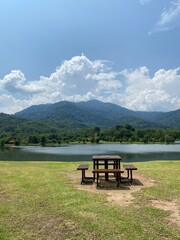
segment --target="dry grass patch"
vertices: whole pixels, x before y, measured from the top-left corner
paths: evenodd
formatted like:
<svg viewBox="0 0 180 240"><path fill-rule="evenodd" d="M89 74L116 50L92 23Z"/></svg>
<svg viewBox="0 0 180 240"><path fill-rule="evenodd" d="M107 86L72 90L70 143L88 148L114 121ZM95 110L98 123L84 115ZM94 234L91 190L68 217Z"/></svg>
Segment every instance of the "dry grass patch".
<svg viewBox="0 0 180 240"><path fill-rule="evenodd" d="M6 200L10 199L10 196L5 192L0 192L0 201Z"/></svg>
<svg viewBox="0 0 180 240"><path fill-rule="evenodd" d="M168 216L168 220L169 220L174 223L180 227L180 202L178 200L172 201L164 201L156 199L157 200L151 200L151 202L152 206L163 210L165 211L169 211L170 213L169 218Z"/></svg>
<svg viewBox="0 0 180 240"><path fill-rule="evenodd" d="M34 216L28 217L24 219L23 218L22 228L21 230L26 239L37 240L35 239L42 240L61 240L67 239L65 240L75 239L79 239L84 235L82 231L78 228L78 224L73 221L69 219L66 219L62 217L58 216L57 217L53 216L37 216L35 213Z"/></svg>
<svg viewBox="0 0 180 240"><path fill-rule="evenodd" d="M89 218L93 220L97 218L97 214L92 212L82 211L80 211L79 214L84 217L87 218Z"/></svg>

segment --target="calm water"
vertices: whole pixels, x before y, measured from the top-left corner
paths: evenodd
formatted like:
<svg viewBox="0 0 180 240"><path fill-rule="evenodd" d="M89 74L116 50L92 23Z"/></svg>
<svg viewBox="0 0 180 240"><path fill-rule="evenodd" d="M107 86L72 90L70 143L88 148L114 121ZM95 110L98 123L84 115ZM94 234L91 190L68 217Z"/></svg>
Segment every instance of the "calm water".
<svg viewBox="0 0 180 240"><path fill-rule="evenodd" d="M180 160L180 145L178 144L171 145L171 144L167 145L159 144L88 144L84 145L66 145L59 147L39 147L31 146L13 147L0 149L0 160L11 161L86 161L91 160L93 154L117 154L121 156L125 162L132 161L139 161L162 160Z"/></svg>

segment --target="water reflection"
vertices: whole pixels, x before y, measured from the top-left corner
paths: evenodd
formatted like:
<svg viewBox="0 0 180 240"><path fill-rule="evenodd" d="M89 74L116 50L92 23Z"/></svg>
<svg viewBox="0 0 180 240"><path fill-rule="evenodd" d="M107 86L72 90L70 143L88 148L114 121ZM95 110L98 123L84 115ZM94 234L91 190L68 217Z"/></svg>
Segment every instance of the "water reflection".
<svg viewBox="0 0 180 240"><path fill-rule="evenodd" d="M139 161L162 160L180 160L180 145L176 144L172 145L152 144L147 144L149 145L143 144L87 144L85 145L66 145L59 147L39 147L32 146L10 147L9 148L5 147L0 149L0 160L9 161L90 161L93 154L117 154L122 156L124 162L133 161Z"/></svg>

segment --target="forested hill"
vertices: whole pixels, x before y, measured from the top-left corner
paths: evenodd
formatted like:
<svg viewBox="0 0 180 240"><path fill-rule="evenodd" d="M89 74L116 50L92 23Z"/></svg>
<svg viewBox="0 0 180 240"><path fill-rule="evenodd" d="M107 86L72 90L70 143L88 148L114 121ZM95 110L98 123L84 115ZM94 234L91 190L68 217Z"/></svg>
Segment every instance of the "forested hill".
<svg viewBox="0 0 180 240"><path fill-rule="evenodd" d="M98 126L101 128L105 128L114 126L118 124L122 125L129 124L135 127L142 128L180 128L180 108L179 110L163 113L165 112L145 112L133 111L119 106L115 104L108 103L104 103L97 100L91 100L86 102L79 102L75 103L73 102L64 101L52 104L35 105L15 114L16 117L24 118L30 120L45 120L58 122L69 128L78 128L93 127Z"/></svg>

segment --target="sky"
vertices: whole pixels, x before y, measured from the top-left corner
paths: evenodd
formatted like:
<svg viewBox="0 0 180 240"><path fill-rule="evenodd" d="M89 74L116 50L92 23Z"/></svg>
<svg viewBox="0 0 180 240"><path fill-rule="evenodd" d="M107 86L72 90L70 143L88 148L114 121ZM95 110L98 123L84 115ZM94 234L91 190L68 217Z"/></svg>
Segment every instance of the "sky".
<svg viewBox="0 0 180 240"><path fill-rule="evenodd" d="M0 112L4 113L13 114L33 105L59 102L64 100L76 102L97 99L104 102L110 102L135 111L161 111L165 112L180 109L180 0L33 0L29 1L19 0L0 0Z"/></svg>

